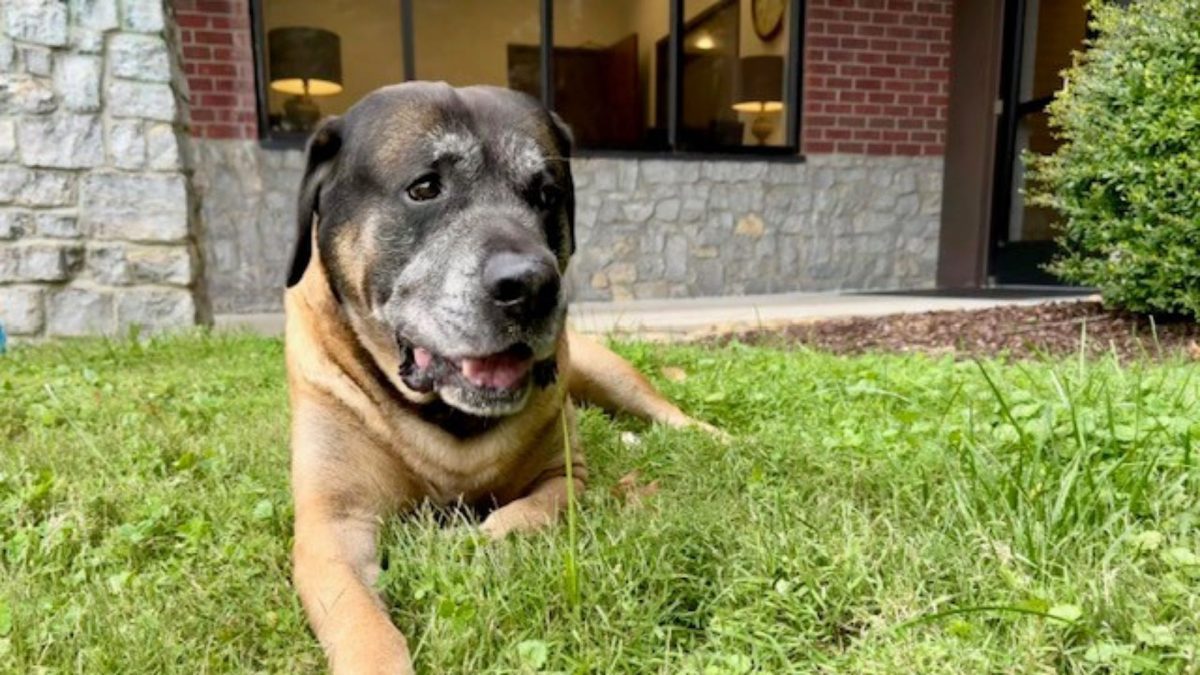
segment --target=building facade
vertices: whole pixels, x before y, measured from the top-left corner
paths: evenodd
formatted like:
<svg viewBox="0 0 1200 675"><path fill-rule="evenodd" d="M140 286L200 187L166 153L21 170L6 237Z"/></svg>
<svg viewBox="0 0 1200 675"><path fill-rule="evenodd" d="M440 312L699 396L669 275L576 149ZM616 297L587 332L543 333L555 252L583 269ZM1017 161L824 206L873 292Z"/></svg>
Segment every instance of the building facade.
<svg viewBox="0 0 1200 675"><path fill-rule="evenodd" d="M208 321L213 313L277 312L294 231L294 200L303 166L303 138L316 116L341 113L367 90L410 78L493 84L527 91L553 106L575 130L578 254L570 271L576 300L615 300L801 291L884 290L985 285L994 279L995 186L1008 155L1042 141L1035 119L1013 121L997 110L998 92L1024 98L1061 59L1031 58L1014 67L1014 54L1040 53L1054 13L1084 16L1038 0L19 0L4 0L0 10L0 319L10 334L33 337L121 332L135 325L153 330Z"/></svg>

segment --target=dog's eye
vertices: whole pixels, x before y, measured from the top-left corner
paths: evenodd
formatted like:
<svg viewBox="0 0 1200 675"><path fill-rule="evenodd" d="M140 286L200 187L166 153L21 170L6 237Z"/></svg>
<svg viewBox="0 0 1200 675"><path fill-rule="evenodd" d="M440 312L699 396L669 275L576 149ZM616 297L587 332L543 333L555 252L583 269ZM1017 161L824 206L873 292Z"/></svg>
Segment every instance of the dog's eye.
<svg viewBox="0 0 1200 675"><path fill-rule="evenodd" d="M538 201L540 206L545 209L554 209L559 205L562 199L562 190L553 185L546 185L541 187L538 193Z"/></svg>
<svg viewBox="0 0 1200 675"><path fill-rule="evenodd" d="M441 185L439 177L434 174L428 174L418 179L408 187L406 191L408 196L415 201L427 201L438 197L441 193Z"/></svg>

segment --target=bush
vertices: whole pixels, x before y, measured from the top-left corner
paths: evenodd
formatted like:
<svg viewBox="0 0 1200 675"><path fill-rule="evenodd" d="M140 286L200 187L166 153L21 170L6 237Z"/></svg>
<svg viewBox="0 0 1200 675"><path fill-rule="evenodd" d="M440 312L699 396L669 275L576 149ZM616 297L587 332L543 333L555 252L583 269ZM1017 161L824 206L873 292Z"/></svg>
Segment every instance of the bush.
<svg viewBox="0 0 1200 675"><path fill-rule="evenodd" d="M1107 304L1137 312L1200 315L1200 0L1135 0L1127 10L1093 0L1095 38L1067 74L1067 85L1050 106L1050 123L1064 142L1053 156L1030 158L1032 203L1051 207L1063 215L1062 252L1050 269L1067 281L1100 288Z"/></svg>

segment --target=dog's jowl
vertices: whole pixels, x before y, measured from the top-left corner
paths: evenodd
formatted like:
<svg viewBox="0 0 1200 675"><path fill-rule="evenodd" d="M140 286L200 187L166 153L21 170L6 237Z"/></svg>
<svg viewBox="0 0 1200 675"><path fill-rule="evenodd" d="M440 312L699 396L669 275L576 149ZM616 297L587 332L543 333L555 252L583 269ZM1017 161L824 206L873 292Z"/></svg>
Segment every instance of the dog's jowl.
<svg viewBox="0 0 1200 675"><path fill-rule="evenodd" d="M294 580L313 629L338 673L410 673L413 667L405 641L372 588L378 572L376 541L378 518L424 502L472 504L491 511L480 527L492 537L551 524L565 503L566 485L561 416L574 428L572 397L675 426L698 424L660 396L640 374L608 349L567 331L563 277L575 246L569 130L533 99L504 89L409 83L374 91L341 117L324 122L310 140L297 217L297 242L288 281L286 347L292 420L291 443L295 523ZM580 491L587 476L581 450L574 447L572 474Z"/></svg>

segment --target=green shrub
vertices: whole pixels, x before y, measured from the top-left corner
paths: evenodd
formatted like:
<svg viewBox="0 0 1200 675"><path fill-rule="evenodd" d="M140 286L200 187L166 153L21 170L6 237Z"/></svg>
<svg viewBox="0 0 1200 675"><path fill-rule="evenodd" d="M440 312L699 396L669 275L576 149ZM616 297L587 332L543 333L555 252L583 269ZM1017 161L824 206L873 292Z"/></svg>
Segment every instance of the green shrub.
<svg viewBox="0 0 1200 675"><path fill-rule="evenodd" d="M1135 0L1127 10L1093 0L1095 38L1067 74L1067 86L1050 106L1051 125L1064 142L1054 155L1030 159L1032 203L1051 207L1063 215L1062 252L1050 269L1067 281L1100 288L1107 304L1137 312L1200 315L1200 0Z"/></svg>

